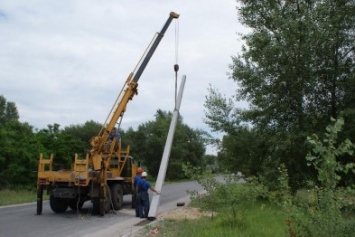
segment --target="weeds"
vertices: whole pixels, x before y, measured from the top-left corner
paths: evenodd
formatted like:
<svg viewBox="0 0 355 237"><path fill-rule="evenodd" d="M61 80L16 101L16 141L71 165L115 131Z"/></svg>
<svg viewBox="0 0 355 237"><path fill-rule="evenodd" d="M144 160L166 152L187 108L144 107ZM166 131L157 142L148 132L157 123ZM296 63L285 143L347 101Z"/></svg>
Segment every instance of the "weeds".
<svg viewBox="0 0 355 237"><path fill-rule="evenodd" d="M225 183L218 182L212 176L204 177L198 176L194 178L206 189L207 194L201 195L193 192L192 196L193 204L204 210L216 212L217 216L213 218L204 218L193 223L194 228L200 228L204 234L200 236L266 236L315 237L352 236L355 232L355 221L354 217L355 204L354 191L353 187L339 188L341 173L355 172L353 163L343 164L337 161L337 157L353 154L354 146L348 139L340 143L337 142L337 135L341 130L344 121L340 119L328 126L323 141L314 135L306 140L312 145L312 150L306 157L310 165L314 166L318 173L318 183L310 188L300 190L293 196L290 190L287 169L282 164L279 168L280 173L278 190L270 192L261 184L251 178L241 185L239 177L231 176L225 179ZM233 235L222 234L222 230L234 230ZM277 216L274 223L265 225L273 216ZM214 231L210 230L210 225L216 230L222 229L218 234L213 235ZM173 236L199 236L198 234L189 235L185 234ZM259 233L255 233L255 228L264 230ZM184 167L187 172L190 167ZM283 214L278 213L283 209ZM274 202L275 206L270 210Z"/></svg>
<svg viewBox="0 0 355 237"><path fill-rule="evenodd" d="M306 139L312 146L312 150L306 157L310 165L313 165L318 172L318 185L309 190L300 190L293 198L289 193L287 170L280 168L280 192L287 194L281 197L285 212L289 214L287 221L288 232L289 236L305 237L312 236L316 237L318 236L327 237L340 236L344 237L349 236L353 236L355 229L355 222L353 218L345 218L344 210L349 208L345 205L351 203L349 200L347 193L354 193L352 188L348 187L346 190L338 187L341 172L354 172L354 165L351 163L344 165L337 161L338 157L346 154L353 155L354 146L348 139L340 143L337 142L337 135L341 130L344 121L340 119L336 121L333 119L334 124L327 127L325 137L322 141L315 135Z"/></svg>

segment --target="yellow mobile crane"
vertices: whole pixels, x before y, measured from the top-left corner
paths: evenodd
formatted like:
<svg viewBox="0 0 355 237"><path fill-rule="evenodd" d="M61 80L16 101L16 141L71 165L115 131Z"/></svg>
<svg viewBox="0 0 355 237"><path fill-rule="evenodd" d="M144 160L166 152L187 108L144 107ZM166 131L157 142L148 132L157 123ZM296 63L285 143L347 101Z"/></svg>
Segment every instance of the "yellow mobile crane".
<svg viewBox="0 0 355 237"><path fill-rule="evenodd" d="M111 141L109 138L114 131L116 123L122 118L128 103L137 93L138 81L160 42L173 19L177 19L179 16L176 12L171 12L168 19L159 33L157 33L154 40L146 50L144 59L138 63L138 69L130 73L109 114L103 127L97 136L93 137L90 143L91 149L85 158L79 158L76 153L74 161L70 170L53 170L53 153L46 159L41 153L38 166L37 189L37 215L42 214L43 202L43 193L45 189L50 197L50 206L53 211L57 213L64 213L69 207L75 210L80 209L83 205L85 201L91 200L93 204L93 213L99 214L103 216L111 207L111 203L113 209L117 210L121 207L123 200L123 195L128 194L133 194L133 182L137 167L133 159L129 154L129 145L124 151L121 147L121 140L115 135Z"/></svg>

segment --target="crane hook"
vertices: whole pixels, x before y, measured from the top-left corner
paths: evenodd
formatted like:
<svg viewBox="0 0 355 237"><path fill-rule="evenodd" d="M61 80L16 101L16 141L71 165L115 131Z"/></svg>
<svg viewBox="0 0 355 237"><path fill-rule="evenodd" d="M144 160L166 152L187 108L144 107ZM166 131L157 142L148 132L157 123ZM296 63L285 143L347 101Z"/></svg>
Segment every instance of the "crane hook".
<svg viewBox="0 0 355 237"><path fill-rule="evenodd" d="M175 109L176 107L177 93L177 81L179 66L180 65L176 64L174 65L175 77Z"/></svg>

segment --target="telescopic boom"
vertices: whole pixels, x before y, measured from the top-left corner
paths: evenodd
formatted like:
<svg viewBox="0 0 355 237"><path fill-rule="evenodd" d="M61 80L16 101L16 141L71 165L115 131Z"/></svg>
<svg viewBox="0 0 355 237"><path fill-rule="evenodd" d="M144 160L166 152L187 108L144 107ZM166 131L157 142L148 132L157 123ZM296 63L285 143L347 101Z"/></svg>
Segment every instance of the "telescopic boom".
<svg viewBox="0 0 355 237"><path fill-rule="evenodd" d="M154 53L165 33L173 19L176 19L180 16L174 12L170 12L169 17L161 30L158 34L135 73L131 72L126 81L126 83L121 92L117 98L115 103L104 125L105 126L99 134L91 140L91 144L92 148L90 152L90 156L93 166L94 170L98 170L102 168L101 165L102 158L100 153L101 153L104 145L107 141L110 134L118 120L122 117L126 109L127 104L133 97L137 93L138 81Z"/></svg>

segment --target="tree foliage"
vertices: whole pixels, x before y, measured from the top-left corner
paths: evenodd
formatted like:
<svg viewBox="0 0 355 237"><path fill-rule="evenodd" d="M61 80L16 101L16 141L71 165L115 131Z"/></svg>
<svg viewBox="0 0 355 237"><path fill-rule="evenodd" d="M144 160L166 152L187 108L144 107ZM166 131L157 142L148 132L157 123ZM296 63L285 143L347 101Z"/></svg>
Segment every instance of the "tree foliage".
<svg viewBox="0 0 355 237"><path fill-rule="evenodd" d="M21 123L15 120L11 120L0 127L0 142L1 146L0 153L0 187L8 187L13 185L22 186L28 186L35 185L37 165L39 155L39 151L43 148L42 144L38 142L32 131L32 127L26 123Z"/></svg>
<svg viewBox="0 0 355 237"><path fill-rule="evenodd" d="M89 121L88 121L83 124L71 125L64 128L63 133L70 136L75 137L78 141L79 139L80 147L81 147L80 152L85 153L91 148L90 146L90 142L92 137L98 134L102 127L102 124L91 120Z"/></svg>
<svg viewBox="0 0 355 237"><path fill-rule="evenodd" d="M0 153L0 187L8 187L12 185L17 185L26 186L35 184L36 171L37 167L38 152L43 146L39 143L38 143L32 131L33 128L27 123L22 123L18 121L19 117L18 111L15 103L7 101L4 96L0 96L0 142L1 146Z"/></svg>
<svg viewBox="0 0 355 237"><path fill-rule="evenodd" d="M125 134L126 140L131 142L132 155L138 160L142 161L143 166L147 167L148 170L151 175L156 176L158 173L165 144L169 129L172 113L160 110L158 110L155 115L155 120L141 124L136 131L129 129ZM204 159L205 147L205 139L206 135L203 131L192 129L188 125L184 124L181 116L179 116L175 131L173 143L171 150L168 168L166 177L169 179L177 179L185 177L182 169L182 165L189 161L193 166L200 167L205 165Z"/></svg>
<svg viewBox="0 0 355 237"><path fill-rule="evenodd" d="M344 164L339 158L352 158L347 155L353 155L355 147L349 139L339 141L339 134L343 127L344 121L341 116L338 120L332 119L332 123L326 127L325 135L319 136L315 134L307 137L307 142L310 146L306 159L309 165L315 167L317 178L311 182L316 183L307 189L299 190L294 199L290 192L288 181L287 170L283 167L280 168L280 180L279 178L280 189L276 192L278 195L273 194L269 195L269 200L275 201L279 204L281 203L287 217L286 222L289 236L353 236L355 220L351 215L354 209L354 204L352 198L354 195L354 186L343 187L340 185L342 173L354 173L354 163Z"/></svg>
<svg viewBox="0 0 355 237"><path fill-rule="evenodd" d="M14 102L7 101L5 97L2 95L0 95L0 126L4 125L7 122L11 120L18 120L19 118L19 114L16 106Z"/></svg>
<svg viewBox="0 0 355 237"><path fill-rule="evenodd" d="M55 123L55 124L47 126L47 129L42 129L36 134L37 140L44 146L42 153L48 157L50 154L54 154L54 170L63 169L70 169L72 164L74 160L74 154L77 153L83 156L86 154L85 146L83 141L71 134L67 133L60 129L60 125Z"/></svg>
<svg viewBox="0 0 355 237"><path fill-rule="evenodd" d="M88 149L90 138L95 135L100 131L101 125L93 121L89 121L82 125L74 125L61 129L59 124L49 125L45 128L35 132L32 126L27 123L18 122L19 116L15 102L9 102L2 96L0 96L0 142L1 146L0 153L0 166L2 167L0 171L0 188L19 187L33 188L36 184L37 166L40 153L47 157L52 153L54 154L54 169L61 169L65 168L70 169L74 158L74 153L79 153L79 155L85 155Z"/></svg>
<svg viewBox="0 0 355 237"><path fill-rule="evenodd" d="M0 142L1 146L0 153L0 188L20 187L33 188L36 186L37 167L40 154L47 158L52 154L54 155L53 170L67 169L71 169L76 152L80 157L84 157L90 149L90 139L102 130L102 124L94 121L88 121L83 124L71 125L62 129L58 123L50 124L45 128L38 130L34 130L32 126L27 123L22 123L18 121L19 117L15 103L9 102L2 96L0 96ZM155 120L146 122L138 127L137 131L131 128L126 131L120 130L123 148L129 145L131 146L131 154L146 167L152 176L156 176L160 167L160 163L172 116L172 113L158 110L155 116ZM166 178L173 179L185 178L184 173L182 170L183 164L190 163L197 167L204 167L214 162L211 157L205 159L204 155L205 151L205 145L210 137L206 132L200 130L196 130L183 123L182 117L180 116L176 127L173 144L170 156L170 161Z"/></svg>
<svg viewBox="0 0 355 237"><path fill-rule="evenodd" d="M240 0L238 10L240 22L250 29L250 33L241 36L245 43L240 54L233 58L230 77L238 84L236 99L249 101L249 109L241 110L234 108L232 103L213 88L206 98L206 114L207 124L215 130L227 133L224 139L221 153L223 157L233 154L235 163L242 167L243 171L266 177L270 181L274 180L279 164L284 163L290 172L290 181L293 187L303 185L306 178L315 177L313 168L307 166L304 160L307 149L306 134L319 134L329 121L330 116L336 118L342 113L350 125L346 132L347 136L351 137L355 135L354 123L355 57L354 35L355 23L354 15L355 5L353 0L320 0L276 1ZM246 142L241 137L248 139L241 123L248 126L254 140L249 142L250 152L243 148ZM257 163L261 167L257 169L253 168Z"/></svg>

